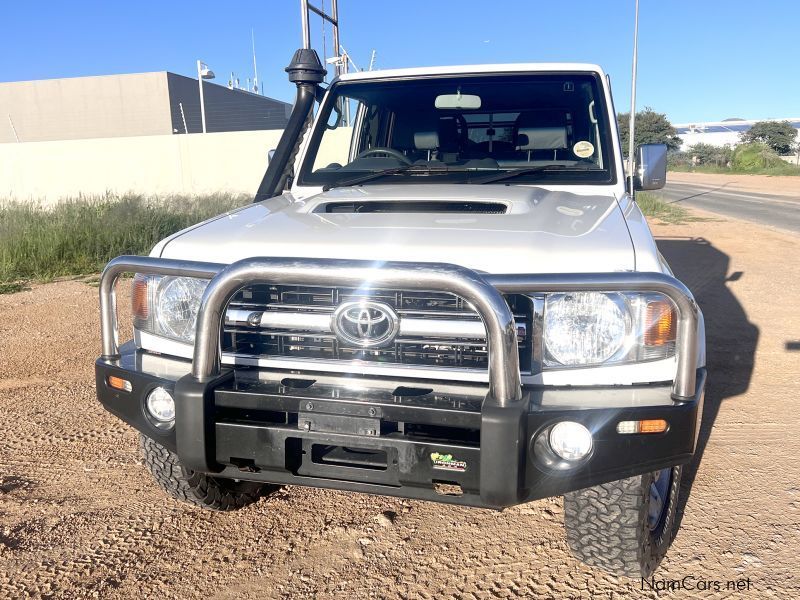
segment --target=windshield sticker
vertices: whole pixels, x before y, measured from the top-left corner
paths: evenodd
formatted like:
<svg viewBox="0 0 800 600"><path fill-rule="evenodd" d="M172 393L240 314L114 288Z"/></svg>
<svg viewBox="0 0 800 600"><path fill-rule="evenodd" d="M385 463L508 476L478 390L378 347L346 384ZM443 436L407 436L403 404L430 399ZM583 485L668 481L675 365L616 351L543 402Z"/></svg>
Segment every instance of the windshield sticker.
<svg viewBox="0 0 800 600"><path fill-rule="evenodd" d="M594 147L593 144L587 141L578 141L573 147L573 153L577 156L581 158L587 158L593 155L594 151Z"/></svg>
<svg viewBox="0 0 800 600"><path fill-rule="evenodd" d="M435 452L430 454L430 457L434 468L452 471L464 472L468 466L466 462L461 460L457 460L450 454L443 454Z"/></svg>

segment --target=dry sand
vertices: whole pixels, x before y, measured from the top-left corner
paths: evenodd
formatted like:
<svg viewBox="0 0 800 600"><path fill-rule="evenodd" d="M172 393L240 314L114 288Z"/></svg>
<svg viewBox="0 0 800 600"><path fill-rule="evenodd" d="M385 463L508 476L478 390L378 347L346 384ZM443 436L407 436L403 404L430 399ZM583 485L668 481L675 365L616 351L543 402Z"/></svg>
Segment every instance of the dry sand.
<svg viewBox="0 0 800 600"><path fill-rule="evenodd" d="M614 577L583 566L569 555L562 528L563 508L557 497L499 512L292 487L235 514L213 514L173 502L158 489L138 461L136 432L102 410L94 396L93 362L100 349L96 289L82 282L59 282L0 298L0 597L204 598L360 598L364 597L453 598L723 597L728 580L751 586L733 597L800 598L798 559L800 548L800 372L800 314L796 308L800 287L800 238L752 225L717 219L711 222L653 226L665 255L698 298L706 314L710 372L699 452L683 488L682 528L656 576L659 586L680 579L695 589L659 593L642 588L641 581Z"/></svg>

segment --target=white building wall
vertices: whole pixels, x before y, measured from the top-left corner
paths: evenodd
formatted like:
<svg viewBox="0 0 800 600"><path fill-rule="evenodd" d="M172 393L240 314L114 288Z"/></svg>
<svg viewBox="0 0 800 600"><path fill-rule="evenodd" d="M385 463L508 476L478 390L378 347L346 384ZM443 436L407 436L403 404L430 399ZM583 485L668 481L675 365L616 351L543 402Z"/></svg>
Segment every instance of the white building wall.
<svg viewBox="0 0 800 600"><path fill-rule="evenodd" d="M151 195L196 194L222 191L254 194L266 169L268 151L275 148L282 132L278 130L179 135L165 135L0 144L0 199L31 200L51 204L61 199L85 195L119 194L129 192Z"/></svg>
<svg viewBox="0 0 800 600"><path fill-rule="evenodd" d="M787 121L797 129L797 139L800 143L800 118L788 118L784 119L741 120L679 124L673 125L682 141L681 150L685 150L690 146L700 143L718 146L733 145L740 143L740 135L759 121Z"/></svg>
<svg viewBox="0 0 800 600"><path fill-rule="evenodd" d="M255 194L267 167L268 151L277 147L282 129L201 134L142 136L21 143L0 143L0 200L33 201L48 205L63 199L85 196L132 193L158 196L181 194L190 195L220 192ZM343 127L327 135L328 143L321 148L316 162L325 165L335 162L346 162L353 128Z"/></svg>
<svg viewBox="0 0 800 600"><path fill-rule="evenodd" d="M739 133L735 132L713 132L709 133L699 132L694 133L688 133L678 134L682 141L681 150L685 150L690 146L700 143L708 144L717 146L734 145L739 144Z"/></svg>

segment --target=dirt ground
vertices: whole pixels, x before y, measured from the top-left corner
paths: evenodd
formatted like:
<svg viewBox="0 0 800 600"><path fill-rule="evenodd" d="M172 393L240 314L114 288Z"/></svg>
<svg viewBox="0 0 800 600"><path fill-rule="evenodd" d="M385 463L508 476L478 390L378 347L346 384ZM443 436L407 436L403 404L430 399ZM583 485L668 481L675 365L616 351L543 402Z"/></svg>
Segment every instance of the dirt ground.
<svg viewBox="0 0 800 600"><path fill-rule="evenodd" d="M563 510L561 499L543 500L499 513L427 503L292 487L234 514L213 514L175 503L159 491L139 463L136 433L101 409L94 396L92 363L100 348L96 288L80 282L60 282L0 298L0 597L201 598L493 598L800 597L800 461L800 318L796 299L800 291L800 237L716 217L714 221L653 226L665 256L699 299L706 315L710 372L698 458L690 465L683 489L682 526L671 550L651 583L615 577L584 567L569 555L562 529ZM679 582L684 590L664 590Z"/></svg>
<svg viewBox="0 0 800 600"><path fill-rule="evenodd" d="M778 176L735 174L713 174L670 171L667 178L670 183L683 183L702 184L723 187L727 190L760 193L767 191L772 195L786 196L800 201L800 176Z"/></svg>

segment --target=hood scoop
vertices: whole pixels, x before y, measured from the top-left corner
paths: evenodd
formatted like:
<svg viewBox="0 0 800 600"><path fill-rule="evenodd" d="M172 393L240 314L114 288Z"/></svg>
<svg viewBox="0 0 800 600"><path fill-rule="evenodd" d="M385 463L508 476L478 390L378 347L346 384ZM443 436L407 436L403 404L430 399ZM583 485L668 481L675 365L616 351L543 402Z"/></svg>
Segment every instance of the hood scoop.
<svg viewBox="0 0 800 600"><path fill-rule="evenodd" d="M343 201L326 203L316 208L313 212L320 213L412 213L505 214L509 207L504 203L496 202L474 201L395 200L389 201L366 200L364 201Z"/></svg>

